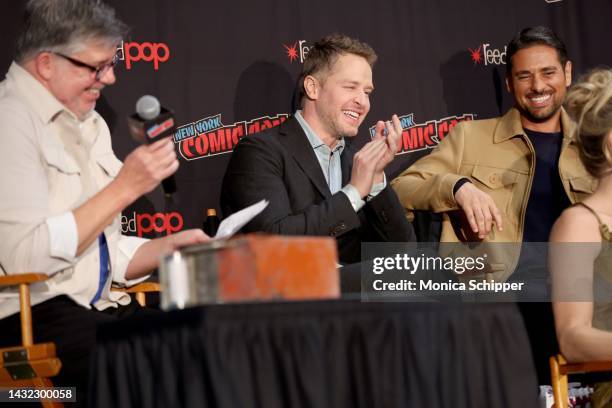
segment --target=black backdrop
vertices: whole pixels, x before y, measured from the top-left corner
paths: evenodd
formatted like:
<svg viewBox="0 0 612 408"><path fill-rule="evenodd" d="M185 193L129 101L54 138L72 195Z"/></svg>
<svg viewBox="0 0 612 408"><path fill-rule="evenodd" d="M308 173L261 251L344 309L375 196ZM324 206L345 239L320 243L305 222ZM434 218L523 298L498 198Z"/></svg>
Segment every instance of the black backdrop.
<svg viewBox="0 0 612 408"><path fill-rule="evenodd" d="M165 200L159 189L142 198L124 212L124 232L150 237L201 225L206 207L217 208L221 181L234 143L251 132L278 124L292 112L294 87L304 57L313 41L331 32L341 32L357 37L373 46L380 57L374 71L375 91L372 98L372 108L355 142L364 143L368 138L368 127L396 112L402 117L405 128L402 150L389 170L391 178L437 144L459 120L480 119L499 115L513 103L504 86L505 45L519 29L532 25L549 25L565 40L573 63L575 77L598 65L612 66L611 38L612 0L388 0L383 2L318 0L303 2L288 0L233 1L173 0L109 0L132 30L122 45L123 58L116 70L117 84L105 90L97 108L112 128L114 150L121 160L137 145L127 133L126 116L133 112L136 100L143 94L153 94L175 111L178 125L183 128L176 136L181 165L177 175L179 191L172 201ZM24 1L11 1L4 5L0 21L0 69L6 71L12 58L15 38Z"/></svg>

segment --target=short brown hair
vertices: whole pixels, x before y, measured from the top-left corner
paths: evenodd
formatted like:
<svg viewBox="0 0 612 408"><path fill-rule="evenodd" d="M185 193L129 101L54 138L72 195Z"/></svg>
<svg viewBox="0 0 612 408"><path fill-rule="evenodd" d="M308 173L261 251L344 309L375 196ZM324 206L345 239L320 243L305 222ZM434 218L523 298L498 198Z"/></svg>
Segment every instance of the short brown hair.
<svg viewBox="0 0 612 408"><path fill-rule="evenodd" d="M512 58L519 50L531 47L537 45L544 45L552 48L556 50L560 64L564 69L569 59L566 47L564 43L552 29L544 26L536 26L523 29L517 33L507 46L506 73L510 77L512 69Z"/></svg>
<svg viewBox="0 0 612 408"><path fill-rule="evenodd" d="M599 178L612 172L612 153L607 146L607 137L612 129L612 68L597 68L580 78L571 88L568 92L566 102L566 108L571 117L577 122L576 137L579 148L580 158L588 172L593 176Z"/></svg>
<svg viewBox="0 0 612 408"><path fill-rule="evenodd" d="M304 80L307 76L330 70L340 55L351 54L357 55L363 57L372 68L377 60L377 55L371 46L361 41L342 34L335 33L322 38L313 44L308 53L303 65L299 81L300 100L304 97L305 93L303 84Z"/></svg>

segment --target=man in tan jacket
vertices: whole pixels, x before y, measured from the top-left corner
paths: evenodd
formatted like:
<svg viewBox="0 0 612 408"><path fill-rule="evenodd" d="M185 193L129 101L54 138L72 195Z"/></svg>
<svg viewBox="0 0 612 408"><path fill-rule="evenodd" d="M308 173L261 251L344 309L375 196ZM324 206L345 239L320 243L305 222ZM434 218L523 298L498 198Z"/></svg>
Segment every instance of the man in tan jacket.
<svg viewBox="0 0 612 408"><path fill-rule="evenodd" d="M593 191L596 183L588 174L580 162L572 135L573 125L562 107L566 91L571 82L571 65L564 44L549 28L533 27L522 30L507 46L507 89L514 96L515 106L502 117L461 123L443 140L431 154L417 161L391 183L406 210L426 210L443 213L441 242L510 242L545 242L555 220L564 208L582 199ZM518 247L493 245L487 247L494 279L500 281L506 280L515 270L520 251Z"/></svg>
<svg viewBox="0 0 612 408"><path fill-rule="evenodd" d="M533 27L522 30L508 45L506 83L508 91L514 96L515 106L502 117L461 123L444 139L432 153L416 162L391 183L406 210L427 210L443 213L441 242L455 243L440 248L447 253L486 252L492 278L498 281L512 280L527 281L527 293L521 293L522 299L545 301L548 294L545 245L530 244L521 246L522 242L545 242L556 219L565 208L593 192L596 184L581 164L572 134L573 125L562 107L566 91L571 82L571 66L564 44L549 28ZM549 384L548 357L557 352L553 315L549 303L519 303L529 335L540 384ZM456 246L457 242L471 242L471 245ZM473 275L465 278L483 279Z"/></svg>

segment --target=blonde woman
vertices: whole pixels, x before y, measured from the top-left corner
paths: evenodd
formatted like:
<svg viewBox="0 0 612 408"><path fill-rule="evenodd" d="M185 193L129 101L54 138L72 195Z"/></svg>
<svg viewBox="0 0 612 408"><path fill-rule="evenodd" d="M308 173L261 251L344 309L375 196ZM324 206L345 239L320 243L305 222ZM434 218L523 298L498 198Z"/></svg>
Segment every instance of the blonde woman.
<svg viewBox="0 0 612 408"><path fill-rule="evenodd" d="M582 202L565 210L555 224L551 233L551 248L549 261L553 280L553 307L555 318L556 331L561 351L568 360L574 362L601 360L612 360L612 116L612 70L600 68L591 72L577 82L568 93L566 102L567 110L577 124L575 140L578 145L580 158L588 172L598 179L598 185L594 193ZM609 406L612 393L612 385L608 383L597 386L594 398L595 406Z"/></svg>

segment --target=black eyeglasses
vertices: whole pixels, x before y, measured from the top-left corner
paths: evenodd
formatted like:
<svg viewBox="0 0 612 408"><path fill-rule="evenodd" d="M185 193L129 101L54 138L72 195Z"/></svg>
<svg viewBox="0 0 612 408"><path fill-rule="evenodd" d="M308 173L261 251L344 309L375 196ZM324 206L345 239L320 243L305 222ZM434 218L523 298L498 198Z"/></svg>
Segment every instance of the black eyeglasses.
<svg viewBox="0 0 612 408"><path fill-rule="evenodd" d="M113 68L118 63L119 59L119 53L115 54L110 62L104 64L98 67L95 67L61 53L50 51L50 52L63 58L67 60L76 66L86 68L95 73L95 80L98 81L107 73L109 69Z"/></svg>

